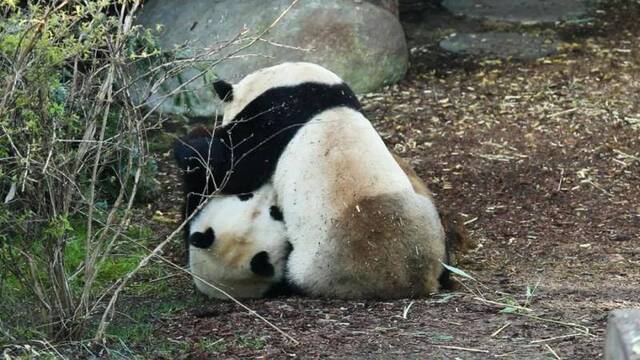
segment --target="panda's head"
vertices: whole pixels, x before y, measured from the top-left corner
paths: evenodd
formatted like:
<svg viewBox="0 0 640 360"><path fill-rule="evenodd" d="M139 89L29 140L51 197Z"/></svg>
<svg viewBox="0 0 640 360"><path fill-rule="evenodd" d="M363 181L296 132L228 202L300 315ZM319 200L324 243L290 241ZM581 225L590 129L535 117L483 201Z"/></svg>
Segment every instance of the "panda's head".
<svg viewBox="0 0 640 360"><path fill-rule="evenodd" d="M233 119L242 111L254 100L265 93L269 90L278 88L291 87L305 83L314 83L326 85L338 85L343 83L342 79L332 72L325 68L317 64L302 62L288 62L261 69L250 74L245 77L238 83L233 85L222 80L219 80L214 83L214 88L219 97L224 103L224 110L223 125L228 123Z"/></svg>
<svg viewBox="0 0 640 360"><path fill-rule="evenodd" d="M277 286L283 281L286 258L291 249L287 239L282 214L276 206L274 189L269 183L252 193L239 195L229 195L212 198L190 222L189 231L189 263L197 288L208 296L227 300L225 295L207 284L211 284L238 298L256 298L264 296L272 287Z"/></svg>

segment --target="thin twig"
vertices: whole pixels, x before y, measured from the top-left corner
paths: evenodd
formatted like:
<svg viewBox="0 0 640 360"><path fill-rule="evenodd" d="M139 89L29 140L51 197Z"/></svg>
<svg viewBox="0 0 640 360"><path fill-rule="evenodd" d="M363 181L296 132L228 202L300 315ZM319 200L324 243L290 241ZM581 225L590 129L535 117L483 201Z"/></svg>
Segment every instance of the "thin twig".
<svg viewBox="0 0 640 360"><path fill-rule="evenodd" d="M544 344L545 346L548 350L556 359L561 360L561 359L558 355L548 344Z"/></svg>
<svg viewBox="0 0 640 360"><path fill-rule="evenodd" d="M160 281L165 280L181 275L181 273L173 273L171 274L157 278L150 280L149 279L149 283L154 283Z"/></svg>
<svg viewBox="0 0 640 360"><path fill-rule="evenodd" d="M456 346L442 345L432 345L439 348L441 348L455 350L471 352L478 353L489 353L489 351L487 350L471 348L460 347Z"/></svg>
<svg viewBox="0 0 640 360"><path fill-rule="evenodd" d="M503 326L498 329L493 333L489 336L491 337L495 337L496 336L505 329L511 325L511 324L512 323L508 322L503 325Z"/></svg>
<svg viewBox="0 0 640 360"><path fill-rule="evenodd" d="M549 115L548 117L549 119L564 115L572 113L578 110L578 108L573 108L569 109L554 113Z"/></svg>
<svg viewBox="0 0 640 360"><path fill-rule="evenodd" d="M407 320L408 314L410 309L414 303L414 301L412 301L405 307L404 307L402 315L403 319Z"/></svg>
<svg viewBox="0 0 640 360"><path fill-rule="evenodd" d="M508 308L512 308L528 312L532 312L533 310L529 308L523 307L522 306L509 304L493 301L478 297L476 297L473 299L482 302L486 304L495 305L501 307Z"/></svg>
<svg viewBox="0 0 640 360"><path fill-rule="evenodd" d="M552 323L569 327L573 328L578 331L587 336L595 336L591 334L589 328L585 327L585 326L574 323L561 321L552 319L543 318L535 315L529 314L525 314L513 313L518 315L528 317L538 321Z"/></svg>
<svg viewBox="0 0 640 360"><path fill-rule="evenodd" d="M36 342L43 344L45 348L48 348L54 351L59 358L64 360L68 358L66 357L59 352L49 341L42 339L44 340L33 340Z"/></svg>
<svg viewBox="0 0 640 360"><path fill-rule="evenodd" d="M564 169L561 169L560 179L556 190L558 193L561 189L561 188L563 181L564 173Z"/></svg>
<svg viewBox="0 0 640 360"><path fill-rule="evenodd" d="M530 342L531 344L535 344L549 342L553 341L558 340L576 337L579 336L584 336L584 334L582 333L574 333L572 334L564 335L543 339L535 340Z"/></svg>

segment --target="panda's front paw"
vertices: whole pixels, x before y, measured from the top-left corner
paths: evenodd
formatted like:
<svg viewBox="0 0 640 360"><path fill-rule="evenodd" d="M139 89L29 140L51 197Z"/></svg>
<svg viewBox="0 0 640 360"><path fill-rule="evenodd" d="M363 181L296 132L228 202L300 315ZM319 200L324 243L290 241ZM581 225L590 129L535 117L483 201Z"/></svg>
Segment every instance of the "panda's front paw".
<svg viewBox="0 0 640 360"><path fill-rule="evenodd" d="M205 249L210 247L213 243L215 239L215 235L213 229L209 228L204 233L198 232L193 233L189 236L189 240L190 244L196 247Z"/></svg>

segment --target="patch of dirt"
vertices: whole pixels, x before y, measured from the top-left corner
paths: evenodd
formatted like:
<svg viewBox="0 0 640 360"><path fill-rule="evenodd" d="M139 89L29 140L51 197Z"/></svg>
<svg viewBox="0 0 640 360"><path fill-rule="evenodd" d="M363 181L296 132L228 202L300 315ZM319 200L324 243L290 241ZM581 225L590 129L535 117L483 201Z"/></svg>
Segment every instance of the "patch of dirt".
<svg viewBox="0 0 640 360"><path fill-rule="evenodd" d="M250 358L375 358L484 359L498 356L505 359L593 359L602 358L607 314L610 309L640 306L640 67L640 6L631 2L615 2L591 30L580 30L557 56L530 63L484 61L468 67L443 66L436 72L432 55L418 51L412 53L412 68L404 82L363 98L365 110L390 147L410 161L435 194L438 206L461 212L478 246L456 266L470 273L478 282L463 278L463 291L424 299L362 302L295 298L248 301L244 303L301 343L296 346L238 305L201 298L198 305L154 321L154 339L195 344L204 339L212 343L211 348L191 346L177 354L183 358ZM165 154L163 185L171 201L161 200L149 208L171 218L178 217L180 190L169 154ZM182 297L199 297L182 277L173 287ZM176 244L173 259L180 260L182 248ZM159 232L172 230L165 224ZM240 339L260 339L252 343Z"/></svg>

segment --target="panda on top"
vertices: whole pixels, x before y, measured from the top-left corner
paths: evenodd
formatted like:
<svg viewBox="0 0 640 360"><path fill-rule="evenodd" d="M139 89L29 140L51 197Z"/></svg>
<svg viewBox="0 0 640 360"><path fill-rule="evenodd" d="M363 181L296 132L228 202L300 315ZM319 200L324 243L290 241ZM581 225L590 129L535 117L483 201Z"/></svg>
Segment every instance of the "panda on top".
<svg viewBox="0 0 640 360"><path fill-rule="evenodd" d="M422 296L439 291L440 285L450 286L448 273L441 264L448 259L444 229L429 193L417 193L409 177L390 153L372 125L362 114L359 102L351 90L337 75L318 65L300 62L281 64L256 71L234 85L219 80L213 86L225 105L222 124L208 141L200 143L187 141L186 145L201 158L206 159L211 182L222 185L221 192L228 195L249 193L273 184L276 200L283 213L286 235L292 246L286 265L287 281L304 293L314 296L346 298L394 298Z"/></svg>

